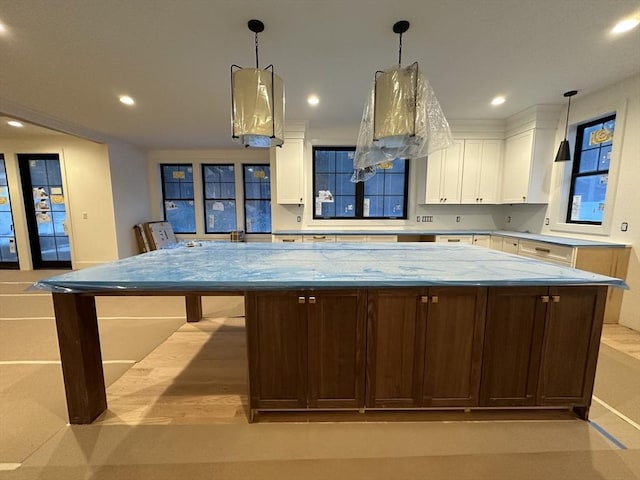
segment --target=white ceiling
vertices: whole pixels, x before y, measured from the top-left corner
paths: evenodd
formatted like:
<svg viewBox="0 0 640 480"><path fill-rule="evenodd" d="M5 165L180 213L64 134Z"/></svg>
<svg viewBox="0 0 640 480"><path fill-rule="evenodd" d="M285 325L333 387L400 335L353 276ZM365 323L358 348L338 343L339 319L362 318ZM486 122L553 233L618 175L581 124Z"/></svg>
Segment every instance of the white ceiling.
<svg viewBox="0 0 640 480"><path fill-rule="evenodd" d="M272 62L285 83L287 121L307 120L312 137L322 135L322 131L357 128L375 71L397 63L398 36L392 32L392 24L404 18L412 23L403 40L403 64L417 61L431 82L448 119L502 119L536 104L564 104L563 92L574 88L585 94L640 72L640 28L615 38L609 32L615 22L626 16L640 14L639 0L60 0L0 0L0 20L8 31L0 37L0 113L31 112L33 118L49 118L49 125L75 126L146 148L203 148L230 147L230 64L254 67L254 39L246 24L251 17L264 21L266 29L259 37L261 67ZM116 100L123 93L133 96L138 103L131 109ZM507 96L507 103L497 109L488 104L497 93ZM314 110L305 99L312 92L320 97L321 103Z"/></svg>

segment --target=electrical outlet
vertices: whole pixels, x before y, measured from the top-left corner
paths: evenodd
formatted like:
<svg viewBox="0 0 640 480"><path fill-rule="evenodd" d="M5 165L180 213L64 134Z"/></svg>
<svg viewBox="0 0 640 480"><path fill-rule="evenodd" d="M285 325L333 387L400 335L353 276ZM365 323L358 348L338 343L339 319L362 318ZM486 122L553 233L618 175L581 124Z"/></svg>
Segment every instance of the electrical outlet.
<svg viewBox="0 0 640 480"><path fill-rule="evenodd" d="M433 216L427 216L426 222L433 222Z"/></svg>
<svg viewBox="0 0 640 480"><path fill-rule="evenodd" d="M456 216L456 221L458 224L461 220L461 217L460 216Z"/></svg>
<svg viewBox="0 0 640 480"><path fill-rule="evenodd" d="M422 222L427 222L427 216L425 215L423 216L422 217Z"/></svg>
<svg viewBox="0 0 640 480"><path fill-rule="evenodd" d="M621 227L621 231L626 232L628 229L628 222L622 222Z"/></svg>
<svg viewBox="0 0 640 480"><path fill-rule="evenodd" d="M416 217L416 222L420 222L421 221L421 217L419 216Z"/></svg>
<svg viewBox="0 0 640 480"><path fill-rule="evenodd" d="M512 217L510 216L508 216L507 219L507 223L511 223L511 221Z"/></svg>
<svg viewBox="0 0 640 480"><path fill-rule="evenodd" d="M297 216L297 222L300 223L301 221L301 216Z"/></svg>
<svg viewBox="0 0 640 480"><path fill-rule="evenodd" d="M547 217L546 216L544 223L545 225L549 225L550 219Z"/></svg>

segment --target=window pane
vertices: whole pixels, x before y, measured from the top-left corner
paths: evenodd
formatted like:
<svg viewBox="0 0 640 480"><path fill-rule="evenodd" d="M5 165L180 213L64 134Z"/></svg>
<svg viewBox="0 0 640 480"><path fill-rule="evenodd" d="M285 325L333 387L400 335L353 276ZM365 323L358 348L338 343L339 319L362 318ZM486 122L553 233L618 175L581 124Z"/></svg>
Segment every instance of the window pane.
<svg viewBox="0 0 640 480"><path fill-rule="evenodd" d="M225 233L236 230L237 223L236 206L235 200L224 200L220 201L216 200L207 200L205 203L205 214L206 222L205 233Z"/></svg>
<svg viewBox="0 0 640 480"><path fill-rule="evenodd" d="M601 171L605 170L607 171L609 170L612 145L608 145L601 148L600 151L599 161L598 168Z"/></svg>
<svg viewBox="0 0 640 480"><path fill-rule="evenodd" d="M180 184L175 182L170 182L172 183L165 183L165 199L176 199L180 198Z"/></svg>
<svg viewBox="0 0 640 480"><path fill-rule="evenodd" d="M166 220L170 222L175 233L196 233L195 220L194 200L173 200L171 201L165 201L165 210Z"/></svg>
<svg viewBox="0 0 640 480"><path fill-rule="evenodd" d="M404 189L404 175L392 174L386 174L385 177L385 195L403 195Z"/></svg>
<svg viewBox="0 0 640 480"><path fill-rule="evenodd" d="M372 177L364 182L364 193L365 197L373 195L384 195L384 188L385 178L384 174L378 173Z"/></svg>
<svg viewBox="0 0 640 480"><path fill-rule="evenodd" d="M336 178L335 174L317 174L315 180L315 197L320 196L319 191L327 191L331 193L331 195L335 195L336 189Z"/></svg>
<svg viewBox="0 0 640 480"><path fill-rule="evenodd" d="M353 161L353 156L354 152L350 151L337 151L336 154L336 166L335 171L342 173L347 173L351 176L354 170Z"/></svg>
<svg viewBox="0 0 640 480"><path fill-rule="evenodd" d="M350 173L337 174L335 181L335 195L338 196L342 195L355 196L356 187L355 183L351 182L352 172L348 172Z"/></svg>
<svg viewBox="0 0 640 480"><path fill-rule="evenodd" d="M180 183L180 197L178 198L185 199L193 199L194 197L193 184L191 183L183 182L185 183Z"/></svg>
<svg viewBox="0 0 640 480"><path fill-rule="evenodd" d="M383 217L383 212L384 196L373 196L371 197L365 197L364 202L364 210L363 215L366 217Z"/></svg>
<svg viewBox="0 0 640 480"><path fill-rule="evenodd" d="M315 171L319 173L334 172L336 171L335 164L335 152L327 150L319 150L315 152Z"/></svg>
<svg viewBox="0 0 640 480"><path fill-rule="evenodd" d="M246 233L270 233L271 229L271 204L270 200L247 200L245 205L246 217Z"/></svg>
<svg viewBox="0 0 640 480"><path fill-rule="evenodd" d="M67 236L55 236L57 247L57 252L58 260L63 261L71 261L70 253L69 240Z"/></svg>
<svg viewBox="0 0 640 480"><path fill-rule="evenodd" d="M355 205L355 195L350 196L339 196L335 197L335 204L331 204L335 213L335 216L340 217L350 218L355 217L356 210ZM323 203L323 211L325 206L329 204ZM331 210L327 206L327 211Z"/></svg>
<svg viewBox="0 0 640 480"><path fill-rule="evenodd" d="M579 173L588 172L594 172L597 170L600 148L595 148L591 149L582 151L580 158Z"/></svg>
<svg viewBox="0 0 640 480"><path fill-rule="evenodd" d="M571 220L583 222L602 222L608 175L604 174L602 175L594 175L579 177L575 178L575 183L574 192L571 205Z"/></svg>
<svg viewBox="0 0 640 480"><path fill-rule="evenodd" d="M389 217L404 217L404 196L386 196L384 202L384 216Z"/></svg>
<svg viewBox="0 0 640 480"><path fill-rule="evenodd" d="M191 165L186 164L163 164L161 167L164 192L164 197L163 202L166 221L170 222L175 233L196 233L193 182L193 169Z"/></svg>

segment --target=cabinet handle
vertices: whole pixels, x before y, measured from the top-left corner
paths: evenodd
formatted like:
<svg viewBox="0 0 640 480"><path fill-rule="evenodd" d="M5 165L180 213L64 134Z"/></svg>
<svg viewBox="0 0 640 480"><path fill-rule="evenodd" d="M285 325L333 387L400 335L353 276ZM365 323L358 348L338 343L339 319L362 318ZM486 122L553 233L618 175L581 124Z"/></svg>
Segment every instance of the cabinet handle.
<svg viewBox="0 0 640 480"><path fill-rule="evenodd" d="M538 247L535 247L535 250L539 252L546 253L550 253L550 249Z"/></svg>
<svg viewBox="0 0 640 480"><path fill-rule="evenodd" d="M549 297L548 295L544 295L540 297L543 304L544 303L548 303L549 301Z"/></svg>
<svg viewBox="0 0 640 480"><path fill-rule="evenodd" d="M444 202L448 201L447 200L446 196L444 199Z"/></svg>
<svg viewBox="0 0 640 480"><path fill-rule="evenodd" d="M310 296L309 299L309 303L311 304L315 304L316 302L316 297L314 296Z"/></svg>
<svg viewBox="0 0 640 480"><path fill-rule="evenodd" d="M298 302L299 304L303 304L306 303L306 298L303 296L299 296L298 298Z"/></svg>
<svg viewBox="0 0 640 480"><path fill-rule="evenodd" d="M447 242L460 242L460 239L448 239Z"/></svg>
<svg viewBox="0 0 640 480"><path fill-rule="evenodd" d="M438 303L439 300L437 295L433 295L431 298L431 302L434 303Z"/></svg>
<svg viewBox="0 0 640 480"><path fill-rule="evenodd" d="M553 295L551 298L554 303L559 303L560 301L560 296L556 295Z"/></svg>
<svg viewBox="0 0 640 480"><path fill-rule="evenodd" d="M326 239L326 235L315 235L314 234L313 239Z"/></svg>
<svg viewBox="0 0 640 480"><path fill-rule="evenodd" d="M524 201L526 201L526 196L523 196L522 199Z"/></svg>
<svg viewBox="0 0 640 480"><path fill-rule="evenodd" d="M288 243L292 243L296 241L295 239L282 239L282 242Z"/></svg>
<svg viewBox="0 0 640 480"><path fill-rule="evenodd" d="M483 202L483 198L480 198L480 202Z"/></svg>
<svg viewBox="0 0 640 480"><path fill-rule="evenodd" d="M478 198L476 198L476 202L479 202L480 199Z"/></svg>
<svg viewBox="0 0 640 480"><path fill-rule="evenodd" d="M421 303L425 304L428 303L429 299L429 297L425 295L421 296L420 299Z"/></svg>

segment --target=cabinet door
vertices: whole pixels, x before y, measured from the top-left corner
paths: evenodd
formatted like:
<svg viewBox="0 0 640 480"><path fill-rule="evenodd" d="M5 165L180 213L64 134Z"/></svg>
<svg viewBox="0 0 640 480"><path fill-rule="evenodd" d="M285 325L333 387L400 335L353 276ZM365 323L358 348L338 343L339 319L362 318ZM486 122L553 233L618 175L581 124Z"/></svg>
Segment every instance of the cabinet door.
<svg viewBox="0 0 640 480"><path fill-rule="evenodd" d="M452 204L460 203L462 175L462 158L464 146L463 141L454 141L453 145L444 151L444 161L442 173L441 193L443 197L442 203Z"/></svg>
<svg viewBox="0 0 640 480"><path fill-rule="evenodd" d="M435 204L442 203L443 196L441 189L442 172L444 163L444 151L440 150L429 155L427 161L426 184L425 202L428 204Z"/></svg>
<svg viewBox="0 0 640 480"><path fill-rule="evenodd" d="M364 404L365 375L364 371L366 304L366 291L352 290L350 291L335 291L307 292L309 320L309 335L308 339L309 351L308 363L309 367L309 408L362 408Z"/></svg>
<svg viewBox="0 0 640 480"><path fill-rule="evenodd" d="M284 144L280 147L275 149L276 167L276 202L279 204L303 204L303 184L304 139L295 138L287 138Z"/></svg>
<svg viewBox="0 0 640 480"><path fill-rule="evenodd" d="M478 181L478 186L477 195L479 199L479 203L488 204L493 204L498 203L498 184L500 176L500 172L502 151L502 140L482 140L481 163L481 169ZM466 143L465 145L465 156L466 154Z"/></svg>
<svg viewBox="0 0 640 480"><path fill-rule="evenodd" d="M248 292L245 299L250 382L249 381L250 408L307 408L307 317L305 297L295 292Z"/></svg>
<svg viewBox="0 0 640 480"><path fill-rule="evenodd" d="M479 186L482 167L482 140L465 140L464 144L463 165L461 192L461 203L466 204L475 204L480 202L479 197Z"/></svg>
<svg viewBox="0 0 640 480"><path fill-rule="evenodd" d="M421 402L421 388L424 358L424 328L426 324L427 298L427 289L377 289L368 291L367 358L366 374L367 388L366 407L387 407L391 408L418 407Z"/></svg>
<svg viewBox="0 0 640 480"><path fill-rule="evenodd" d="M549 291L550 299L543 343L537 401L537 405L590 405L604 312L607 287L551 287Z"/></svg>
<svg viewBox="0 0 640 480"><path fill-rule="evenodd" d="M441 288L429 288L429 298L425 340L423 393L422 405L426 407L450 406L479 406L479 397L486 302L486 288L443 287Z"/></svg>
<svg viewBox="0 0 640 480"><path fill-rule="evenodd" d="M483 358L481 392L481 406L529 406L535 404L546 308L547 303L543 303L543 297L548 295L547 287L489 287Z"/></svg>
<svg viewBox="0 0 640 480"><path fill-rule="evenodd" d="M532 158L534 135L534 129L507 138L506 143L503 171L502 188L502 203L526 203L527 199Z"/></svg>

